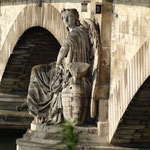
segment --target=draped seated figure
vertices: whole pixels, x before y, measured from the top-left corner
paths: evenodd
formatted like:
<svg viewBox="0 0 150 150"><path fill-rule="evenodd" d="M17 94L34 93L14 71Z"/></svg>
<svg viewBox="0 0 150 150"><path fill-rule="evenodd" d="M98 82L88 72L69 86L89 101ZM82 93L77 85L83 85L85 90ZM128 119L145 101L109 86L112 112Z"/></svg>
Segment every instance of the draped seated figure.
<svg viewBox="0 0 150 150"><path fill-rule="evenodd" d="M63 42L56 61L49 64L34 66L31 73L30 81L26 103L28 107L29 112L35 119L37 123L56 124L62 122L62 118L74 122L75 120L77 125L78 125L83 123L85 119L87 108L90 98L94 101L92 91L94 83L91 78L95 78L95 71L97 68L97 64L94 71L94 55L96 55L98 51L96 45L100 44L98 42L94 43L93 37L91 37L93 33L89 31L87 25L90 25L90 23L84 22L86 27L79 23L79 15L76 9L64 9L61 13L62 18L64 23L68 30L68 35ZM97 31L94 28L93 32Z"/></svg>

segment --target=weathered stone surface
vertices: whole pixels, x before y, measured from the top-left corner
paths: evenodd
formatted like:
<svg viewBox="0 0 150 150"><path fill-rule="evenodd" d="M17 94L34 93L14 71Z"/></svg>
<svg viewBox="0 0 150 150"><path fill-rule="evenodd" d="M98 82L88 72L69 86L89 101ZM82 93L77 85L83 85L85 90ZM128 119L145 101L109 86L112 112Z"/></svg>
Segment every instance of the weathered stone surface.
<svg viewBox="0 0 150 150"><path fill-rule="evenodd" d="M42 63L42 64L49 63L52 61L56 60L57 54L60 46L56 39L53 36L53 35L46 30L41 28L36 27L26 31L22 36L16 45L12 54L10 57L0 86L0 92L4 92L9 93L5 90L8 90L9 88L9 92L18 92L23 92L26 94L27 92L29 81L31 70L31 68L35 65Z"/></svg>
<svg viewBox="0 0 150 150"><path fill-rule="evenodd" d="M122 116L123 116L130 102L139 88L149 75L150 74L149 63L149 59L147 59L149 56L149 48L147 48L149 44L149 36L146 34L149 34L150 30L148 26L150 19L149 15L150 10L149 8L150 4L148 0L143 1L131 0L125 1L127 0L113 0L113 11L111 37L111 77L109 109L109 113L111 117L109 118L110 124L110 134L113 136L114 133ZM149 107L149 103L145 101L147 103L141 102L132 107L134 107L130 112L131 119L136 120L143 120L141 119L147 120L148 118L147 112L143 110L150 108L144 108L145 106ZM144 98L149 98L149 93L146 89L138 94ZM126 115L126 120L130 116ZM143 112L139 111L141 108ZM143 54L146 52L148 54Z"/></svg>
<svg viewBox="0 0 150 150"><path fill-rule="evenodd" d="M99 121L97 125L98 127L98 135L100 139L101 142L105 143L109 143L109 137L108 139L109 134L108 127L109 129L109 124L106 120L106 122L101 122Z"/></svg>
<svg viewBox="0 0 150 150"><path fill-rule="evenodd" d="M108 37L111 33L111 47L107 48L111 51L111 80L110 95L108 111L105 116L109 115L109 128L110 140L113 135L117 127L120 120L132 98L143 82L147 78L149 74L149 54L145 52L146 48L149 51L148 44L143 43L147 40L149 41L149 13L150 15L149 7L150 5L149 0L140 1L136 0L105 0L103 4L107 4L106 6L113 2L113 8L108 10L109 6L102 9L104 13L109 13L111 9L112 16L110 17L106 28L109 28ZM16 0L10 1L5 0L1 3L3 7L1 14L4 22L2 26L3 30L3 35L0 39L4 38L1 43L1 47L5 40L6 39L6 45L3 52L0 52L0 55L3 56L1 60L5 63L0 63L6 65L8 57L4 57L4 53L9 55L11 53L16 41L20 35L24 32L24 30L33 26L41 26L53 30L52 26L48 26L52 24L47 24L50 14L52 14L49 10L54 10L45 3L44 3L42 8L38 8L36 3L33 1L29 1L27 6L24 1L18 3ZM146 91L138 94L142 96L143 102L139 102L133 106L135 110L127 110L128 114L124 116L127 120L133 120L132 122L128 121L124 124L132 124L136 125L140 119L139 124L144 125L148 125L149 111L144 109L145 105L149 105L149 101L143 99L149 99L148 91ZM8 74L10 73L15 74L15 71L19 72L17 78L24 78L23 71L25 72L27 70L23 68L17 69L14 65L20 65L20 61L26 63L26 67L27 69L32 68L28 64L27 56L14 56L15 60L12 63L14 68L9 68ZM0 90L2 92L8 93L12 92L12 85L14 85L14 91L17 92L17 88L22 92L28 88L25 89L24 85L27 86L28 83L24 82L26 84L15 83L18 81L5 81L6 86L2 87ZM73 8L75 5L80 11L80 1L64 1L64 3L60 3L60 1L52 1L52 5L59 10L65 6ZM88 13L81 13L83 17L90 13L94 20L100 24L101 15L95 14L95 2L101 3L101 0L92 0L91 13L89 10L89 2L87 7ZM16 55L23 54L27 54L20 51L22 49L32 48L35 45L28 42L29 46L23 45L19 47L19 53L16 53ZM109 67L104 63L108 62L104 60L103 62L105 66L103 69L105 76L103 81L107 81L109 74L107 74ZM106 95L109 90L109 86L102 86L101 92L103 97ZM104 43L109 42L105 36L107 36L107 29L106 33L102 38L104 37ZM11 89L8 89L7 85L11 84ZM141 112L139 106L143 107ZM57 15L54 15L53 18L57 17ZM103 53L105 57L107 53ZM32 13L33 9L36 11ZM64 38L61 36L60 40ZM112 25L111 25L110 20L112 21ZM9 36L5 38L7 34ZM0 71L1 74L4 71ZM19 13L20 15L16 17ZM149 86L149 83L146 85ZM23 20L25 17L25 21ZM52 22L54 21L52 18ZM14 25L12 24L14 21Z"/></svg>
<svg viewBox="0 0 150 150"><path fill-rule="evenodd" d="M17 145L17 150L33 150L40 150L44 149L48 150L53 149L53 150L61 148L66 145L60 145L55 143L57 143L61 140L62 136L63 135L56 134L54 133L61 131L62 129L63 128L59 125L46 126L32 123L31 126L31 130L27 130L29 131L25 134L23 139L19 139L16 141ZM79 144L77 145L77 149L80 150L86 149L87 150L132 150L132 148L119 147L111 145L112 144L104 144L97 135L97 129L96 127L84 126L82 127L75 127L76 132L79 134ZM127 139L123 140L119 140L118 138L119 144L125 141L127 144L129 140Z"/></svg>
<svg viewBox="0 0 150 150"><path fill-rule="evenodd" d="M89 19L84 20L84 25L80 24L79 19L79 12L75 9L64 9L61 13L62 18L64 23L68 30L69 34L64 40L57 57L57 61L49 64L43 64L35 66L32 69L28 91L27 99L25 103L28 108L29 113L35 118L35 122L41 124L56 124L61 123L65 120L72 122L75 125L79 125L84 124L87 113L88 104L91 102L96 101L96 90L98 74L99 68L98 68L100 44L98 32L95 27L95 23ZM19 110L21 110L23 106L19 106ZM95 109L90 112L97 111L97 109ZM93 118L97 116L92 115ZM70 18L70 22L67 18Z"/></svg>
<svg viewBox="0 0 150 150"><path fill-rule="evenodd" d="M41 143L31 142L27 141L29 140L18 139L16 143L17 143L17 150L43 150L43 149L46 150L60 150L65 146L61 145L62 146L58 145L54 145L55 142L53 140L49 142L54 144L50 145ZM139 150L138 148L129 148L116 146L108 145L97 145L95 142L93 146L91 145L88 146L88 145L81 144L77 146L77 149L80 150L86 149L87 150ZM140 150L148 150L150 149L146 149L142 148Z"/></svg>
<svg viewBox="0 0 150 150"><path fill-rule="evenodd" d="M52 1L49 3L43 2L42 7L38 7L37 1L35 0L32 1L30 0L27 2L19 2L14 0L12 1L6 0L1 2L1 21L2 19L1 26L1 37L0 35L1 43L1 47L0 49L4 49L0 52L4 54L0 55L2 59L0 60L6 63L16 43L19 38L23 33L25 30L35 26L40 26L47 29L57 38L60 43L62 43L62 39L64 39L66 32L66 31L61 21L59 11L60 11L64 8L72 8L76 7L80 13L81 14L81 18L85 16L90 16L90 6L88 2L87 9L88 7L87 12L81 12L81 2L79 1L74 2L72 1L68 5L67 1L61 2ZM4 64L0 66L1 71L0 71L2 75L2 70L4 71L5 66ZM61 32L55 30L56 27L58 29L62 28ZM2 52L6 50L8 53ZM35 44L30 44L31 46ZM6 6L9 5L9 7Z"/></svg>
<svg viewBox="0 0 150 150"><path fill-rule="evenodd" d="M142 143L147 143L147 145L150 141L150 124L150 116L149 118L150 111L149 107L150 103L150 101L148 98L150 95L150 91L148 94L148 92L150 89L147 85L150 81L150 78L148 78L141 87L134 97L132 101L129 105L127 110L122 118L122 120L119 125L114 136L112 140L112 143L117 143L118 139L121 140L128 139L131 141L128 143L137 143L141 144ZM146 97L145 94L140 94L144 92L145 90L146 94Z"/></svg>
<svg viewBox="0 0 150 150"><path fill-rule="evenodd" d="M127 130L128 129L121 129L119 128L115 131L118 132L119 136L120 134L133 135L131 134L135 133L136 130L131 129Z"/></svg>

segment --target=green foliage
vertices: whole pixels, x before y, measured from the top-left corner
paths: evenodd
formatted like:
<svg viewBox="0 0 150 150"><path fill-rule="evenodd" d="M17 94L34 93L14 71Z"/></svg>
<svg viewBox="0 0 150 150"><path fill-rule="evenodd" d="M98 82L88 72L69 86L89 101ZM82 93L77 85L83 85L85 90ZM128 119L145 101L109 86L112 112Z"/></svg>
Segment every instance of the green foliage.
<svg viewBox="0 0 150 150"><path fill-rule="evenodd" d="M72 123L67 121L66 122L66 123L62 125L63 129L61 132L58 133L62 135L62 139L60 143L60 144L64 144L65 146L66 147L62 150L76 150L76 146L79 140L79 136L77 132L75 132L75 129Z"/></svg>

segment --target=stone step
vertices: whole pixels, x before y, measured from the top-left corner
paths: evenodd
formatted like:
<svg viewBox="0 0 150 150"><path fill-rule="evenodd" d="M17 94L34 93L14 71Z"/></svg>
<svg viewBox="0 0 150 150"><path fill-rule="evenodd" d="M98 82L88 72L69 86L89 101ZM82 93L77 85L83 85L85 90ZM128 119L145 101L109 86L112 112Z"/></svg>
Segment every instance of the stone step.
<svg viewBox="0 0 150 150"><path fill-rule="evenodd" d="M50 139L49 144L47 144L40 142L33 142L23 139L17 139L16 143L17 145L17 150L61 150L66 147L64 146L66 145L61 145L56 143L56 140L51 140ZM130 148L115 146L108 144L107 145L102 143L101 144L97 144L89 145L87 140L87 142L86 145L82 144L78 144L76 150L150 150L148 149L140 148L142 149L136 148Z"/></svg>
<svg viewBox="0 0 150 150"><path fill-rule="evenodd" d="M16 144L17 142L17 150L61 150L66 146L61 144L60 143L63 136L61 131L64 129L62 125L51 125L47 126L42 124L37 124L33 121L31 124L31 129L28 130L24 135L22 139L17 139ZM121 144L117 146L115 145L105 143L105 141L102 141L98 135L97 130L97 128L93 126L76 126L75 129L76 133L78 133L79 137L79 142L77 146L76 150L146 150L150 149L150 147L150 145L138 145L139 144L134 145L130 145L128 141L130 140L130 136L136 131L128 132L131 134L129 135L124 135L124 133L122 131L123 136L126 136L126 139L115 139L117 144ZM123 144L123 142L125 143L127 144ZM147 148L148 146L149 146L149 148ZM138 148L141 147L140 149Z"/></svg>
<svg viewBox="0 0 150 150"><path fill-rule="evenodd" d="M38 142L42 141L44 143L49 143L49 141L54 140L59 141L57 140L61 140L63 135L62 134L63 129L64 131L63 125L52 125L46 126L42 124L36 124L32 122L31 125L31 129L27 130L26 134L23 135L24 139L27 140L34 142ZM87 143L98 143L100 142L100 138L98 136L97 127L91 126L75 126L74 129L74 131L78 134L80 142L85 143L89 142Z"/></svg>
<svg viewBox="0 0 150 150"><path fill-rule="evenodd" d="M38 124L34 123L34 120L31 124L31 130L34 131L42 132L45 131L49 133L56 133L58 131L62 130L63 126L63 124L61 125L52 125ZM76 131L80 134L84 133L87 134L96 134L96 135L98 134L97 129L97 127L92 125L85 125L83 126L76 126L74 127Z"/></svg>

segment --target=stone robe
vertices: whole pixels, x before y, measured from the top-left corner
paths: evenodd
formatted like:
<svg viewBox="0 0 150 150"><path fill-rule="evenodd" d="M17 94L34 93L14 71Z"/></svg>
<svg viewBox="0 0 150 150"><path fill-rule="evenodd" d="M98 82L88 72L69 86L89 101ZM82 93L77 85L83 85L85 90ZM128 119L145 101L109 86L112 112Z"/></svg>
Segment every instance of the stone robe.
<svg viewBox="0 0 150 150"><path fill-rule="evenodd" d="M63 58L60 62L60 65L61 63L63 69L56 69L56 64L55 62L48 64L44 65L40 65L33 67L31 74L29 87L28 92L27 100L26 103L27 103L30 114L34 116L34 117L38 117L39 119L44 118L43 122L45 122L51 124L55 124L61 122L62 114L62 110L61 93L62 89L66 88L69 83L69 79L71 78L71 75L68 70L68 64L69 64L73 62L79 62L90 63L90 57L89 59L90 49L90 45L88 33L85 28L81 25L76 27L68 34L68 36L64 40L62 46L58 55L57 62L59 61L60 55L62 59Z"/></svg>

